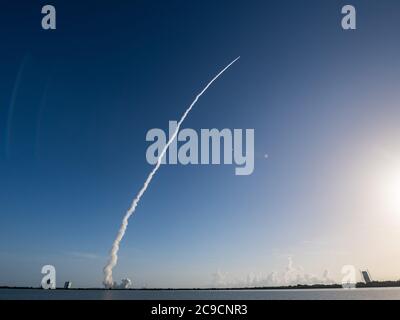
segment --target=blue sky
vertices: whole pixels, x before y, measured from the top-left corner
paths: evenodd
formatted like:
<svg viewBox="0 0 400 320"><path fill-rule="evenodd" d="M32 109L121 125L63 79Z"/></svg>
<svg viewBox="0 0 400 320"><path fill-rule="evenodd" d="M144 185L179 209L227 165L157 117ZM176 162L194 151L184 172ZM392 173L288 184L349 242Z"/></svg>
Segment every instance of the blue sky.
<svg viewBox="0 0 400 320"><path fill-rule="evenodd" d="M85 1L79 4L68 1L51 1L57 10L57 31L45 31L40 28L42 2L7 1L1 9L0 99L0 285L37 285L41 278L40 269L43 264L55 264L59 283L69 278L78 286L100 286L102 279L102 270L123 215L151 169L145 158L147 131L153 128L168 129L168 120L178 120L200 89L223 67L240 54L241 59L203 96L183 125L190 128L255 128L255 172L250 176L234 176L234 166L163 166L154 179L131 221L121 247L119 264L115 269L115 278L130 277L137 286L207 286L212 284L212 274L219 270L240 279L251 273L267 273L284 269L289 256L308 273L320 275L327 268L338 281L342 265L353 264L358 268L368 267L375 278L400 278L399 250L395 245L400 215L390 215L373 201L379 192L373 187L367 187L370 173L390 166L383 159L399 157L399 53L400 4L396 1L350 1L357 9L357 31L343 31L340 26L342 1L310 1L303 1L115 1Z"/></svg>

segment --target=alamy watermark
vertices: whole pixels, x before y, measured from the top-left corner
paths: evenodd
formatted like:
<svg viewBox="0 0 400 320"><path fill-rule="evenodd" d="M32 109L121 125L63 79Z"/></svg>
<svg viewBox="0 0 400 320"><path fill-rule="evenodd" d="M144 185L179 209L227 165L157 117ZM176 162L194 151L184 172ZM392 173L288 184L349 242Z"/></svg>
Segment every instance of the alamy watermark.
<svg viewBox="0 0 400 320"><path fill-rule="evenodd" d="M194 129L187 128L179 130L177 137L169 146L168 150L162 160L162 164L203 165L211 164L216 165L224 164L229 165L236 164L235 175L251 175L254 170L254 129L224 129L220 130L216 129L201 129L199 135ZM146 136L146 141L153 142L147 149L146 154L147 162L152 165L156 164L161 153L168 141L172 138L173 134L177 128L177 121L169 121L169 130L168 137L164 130L157 128L149 130ZM221 160L221 152L224 156Z"/></svg>
<svg viewBox="0 0 400 320"><path fill-rule="evenodd" d="M349 4L342 7L341 12L343 16L341 21L341 25L344 30L353 30L357 29L356 24L356 9L353 5L349 5ZM41 25L44 30L56 30L56 8L52 5L44 5L41 10L41 12L43 15Z"/></svg>
<svg viewBox="0 0 400 320"><path fill-rule="evenodd" d="M56 270L54 266L52 265L44 265L41 270L41 273L44 275L41 282L41 287L44 289L56 289Z"/></svg>

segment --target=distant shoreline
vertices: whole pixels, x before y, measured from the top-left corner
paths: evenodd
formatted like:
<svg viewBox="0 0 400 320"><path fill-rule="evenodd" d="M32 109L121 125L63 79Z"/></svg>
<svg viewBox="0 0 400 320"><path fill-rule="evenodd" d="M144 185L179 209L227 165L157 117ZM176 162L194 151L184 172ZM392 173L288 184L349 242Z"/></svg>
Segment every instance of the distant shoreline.
<svg viewBox="0 0 400 320"><path fill-rule="evenodd" d="M228 291L251 290L281 290L320 289L341 289L342 285L337 284L327 285L320 284L312 285L302 285L298 284L300 285L288 286L262 287L249 287L227 288L136 288L120 289L90 288L72 288L68 289L60 288L56 288L55 290L93 290L110 291L108 290L117 291L175 291ZM400 287L400 280L398 281L375 281L368 284L364 283L358 283L354 286L357 288L395 288ZM19 289L42 290L42 287L20 287L4 286L0 286L0 289Z"/></svg>

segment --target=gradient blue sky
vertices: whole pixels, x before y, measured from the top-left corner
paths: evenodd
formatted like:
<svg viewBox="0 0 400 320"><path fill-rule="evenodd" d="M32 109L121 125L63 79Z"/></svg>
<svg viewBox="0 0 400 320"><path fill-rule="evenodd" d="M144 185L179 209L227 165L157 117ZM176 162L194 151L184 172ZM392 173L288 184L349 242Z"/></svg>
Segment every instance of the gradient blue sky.
<svg viewBox="0 0 400 320"><path fill-rule="evenodd" d="M152 128L168 129L168 120L177 120L201 88L224 66L237 56L242 57L202 98L183 126L193 128L255 128L255 172L250 176L234 176L234 166L162 166L142 200L123 240L114 278L130 277L137 286L207 286L212 284L212 274L219 270L233 278L244 278L251 273L266 273L285 269L288 255L308 273L318 275L328 268L333 279L340 280L340 268L346 264L369 268L375 279L400 278L399 240L400 213L391 215L378 205L378 183L369 185L371 173L384 171L391 166L385 159L395 159L393 168L399 167L400 3L394 0L348 1L201 1L51 1L57 10L57 31L43 31L40 26L42 1L7 1L1 4L0 19L0 253L0 285L36 285L40 283L42 264L54 264L59 284L70 278L76 286L100 286L108 253L123 215L151 168L146 161L146 132ZM342 6L349 3L357 8L357 31L342 31L340 23Z"/></svg>

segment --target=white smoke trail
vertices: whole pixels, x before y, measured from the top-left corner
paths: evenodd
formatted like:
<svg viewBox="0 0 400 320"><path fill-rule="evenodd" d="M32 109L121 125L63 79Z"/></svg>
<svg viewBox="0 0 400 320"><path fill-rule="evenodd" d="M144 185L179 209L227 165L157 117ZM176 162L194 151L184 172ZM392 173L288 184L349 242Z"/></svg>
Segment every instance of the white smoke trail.
<svg viewBox="0 0 400 320"><path fill-rule="evenodd" d="M113 282L112 271L117 264L119 247L121 241L126 231L128 225L128 221L134 212L141 198L147 189L153 177L158 170L160 166L168 148L173 141L176 137L183 122L198 100L206 91L212 84L215 81L232 65L241 57L239 56L229 64L213 78L195 98L191 104L187 109L181 118L177 125L176 129L170 139L165 146L160 154L156 164L148 176L139 192L133 200L131 205L124 217L116 238L113 243L110 253L110 257L108 262L104 269L104 279L103 284L108 288L112 288L114 284Z"/></svg>

